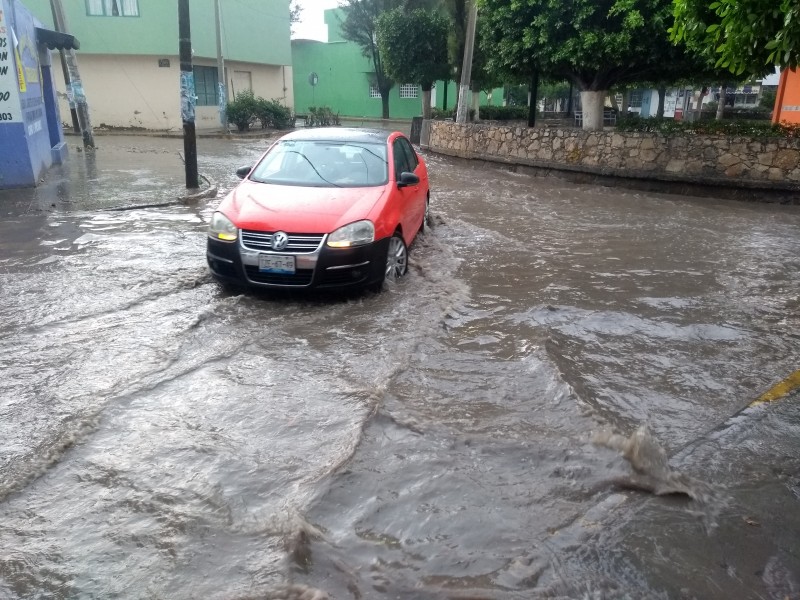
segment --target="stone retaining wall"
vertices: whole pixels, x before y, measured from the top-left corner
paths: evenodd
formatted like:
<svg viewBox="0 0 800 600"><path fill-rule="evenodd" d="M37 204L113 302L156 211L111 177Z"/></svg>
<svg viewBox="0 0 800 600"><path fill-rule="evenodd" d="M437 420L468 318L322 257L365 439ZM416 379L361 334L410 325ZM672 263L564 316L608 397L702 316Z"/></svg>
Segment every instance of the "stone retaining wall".
<svg viewBox="0 0 800 600"><path fill-rule="evenodd" d="M441 154L571 172L636 179L677 182L729 188L770 190L788 192L793 196L800 191L800 140L781 138L747 138L690 134L669 136L653 133L617 132L613 130L593 131L544 127L533 128L484 124L460 124L444 121L429 121L423 125L422 146Z"/></svg>

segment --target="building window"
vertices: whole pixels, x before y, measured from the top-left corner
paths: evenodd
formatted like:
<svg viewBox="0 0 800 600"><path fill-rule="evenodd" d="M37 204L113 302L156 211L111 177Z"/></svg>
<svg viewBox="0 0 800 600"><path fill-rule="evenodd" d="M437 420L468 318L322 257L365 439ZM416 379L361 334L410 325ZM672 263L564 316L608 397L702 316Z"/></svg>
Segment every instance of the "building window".
<svg viewBox="0 0 800 600"><path fill-rule="evenodd" d="M380 90L379 90L377 85L371 84L369 90L369 97L372 98L381 98Z"/></svg>
<svg viewBox="0 0 800 600"><path fill-rule="evenodd" d="M196 104L199 106L213 106L217 105L217 67L195 66L193 67L195 86L195 92L197 99Z"/></svg>
<svg viewBox="0 0 800 600"><path fill-rule="evenodd" d="M401 85L399 91L399 96L401 99L414 98L419 98L419 88L417 84L410 84L406 83Z"/></svg>
<svg viewBox="0 0 800 600"><path fill-rule="evenodd" d="M134 17L139 16L138 0L86 0L86 7L87 15L92 16L111 16Z"/></svg>
<svg viewBox="0 0 800 600"><path fill-rule="evenodd" d="M642 90L631 90L629 94L629 108L641 108L642 104Z"/></svg>

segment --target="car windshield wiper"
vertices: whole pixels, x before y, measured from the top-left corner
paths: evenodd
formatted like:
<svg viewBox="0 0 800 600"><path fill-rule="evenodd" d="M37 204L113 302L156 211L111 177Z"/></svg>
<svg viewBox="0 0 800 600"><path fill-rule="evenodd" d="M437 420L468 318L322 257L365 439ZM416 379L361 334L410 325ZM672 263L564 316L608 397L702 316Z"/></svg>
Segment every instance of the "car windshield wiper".
<svg viewBox="0 0 800 600"><path fill-rule="evenodd" d="M320 179L325 182L335 187L343 187L327 179L320 174L318 170L309 158L303 153L299 151L293 150L286 150L285 153L294 153L299 155L305 159Z"/></svg>
<svg viewBox="0 0 800 600"><path fill-rule="evenodd" d="M365 146L354 144L344 144L345 146L357 148L361 149L371 154L377 158L385 164L388 162L387 159L376 153ZM363 161L363 156L362 159Z"/></svg>

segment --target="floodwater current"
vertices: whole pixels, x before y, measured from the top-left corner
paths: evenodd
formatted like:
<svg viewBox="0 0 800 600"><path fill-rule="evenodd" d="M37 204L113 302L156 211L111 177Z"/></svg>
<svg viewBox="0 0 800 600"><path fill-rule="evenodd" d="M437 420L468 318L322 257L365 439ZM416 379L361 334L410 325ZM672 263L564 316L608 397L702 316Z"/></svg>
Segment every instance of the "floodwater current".
<svg viewBox="0 0 800 600"><path fill-rule="evenodd" d="M426 154L431 176L433 224L412 246L409 276L380 293L351 296L229 295L212 283L205 265L205 226L221 196L236 184L234 169L257 158L268 142L199 139L200 170L221 188L218 198L171 204L183 184L180 140L108 136L95 154L76 153L37 190L0 194L0 598L284 599L768 598L800 599L800 399L796 392L769 404L749 407L753 399L800 367L800 208L678 196L580 184Z"/></svg>

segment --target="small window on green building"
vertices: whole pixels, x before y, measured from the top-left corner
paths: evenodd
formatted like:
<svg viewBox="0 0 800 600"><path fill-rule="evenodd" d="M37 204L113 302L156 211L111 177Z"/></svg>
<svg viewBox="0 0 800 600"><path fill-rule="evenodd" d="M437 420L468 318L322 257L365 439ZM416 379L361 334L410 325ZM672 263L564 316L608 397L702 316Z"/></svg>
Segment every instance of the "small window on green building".
<svg viewBox="0 0 800 600"><path fill-rule="evenodd" d="M197 97L196 105L200 106L213 106L217 105L217 67L195 66L193 67L195 87L195 93Z"/></svg>
<svg viewBox="0 0 800 600"><path fill-rule="evenodd" d="M407 83L401 85L399 91L399 96L401 99L418 98L419 85L415 84L411 84Z"/></svg>
<svg viewBox="0 0 800 600"><path fill-rule="evenodd" d="M373 84L371 84L369 90L369 97L372 98L381 98L380 90L379 89L377 85Z"/></svg>
<svg viewBox="0 0 800 600"><path fill-rule="evenodd" d="M111 16L134 17L139 16L138 0L86 0L86 11L88 16Z"/></svg>

